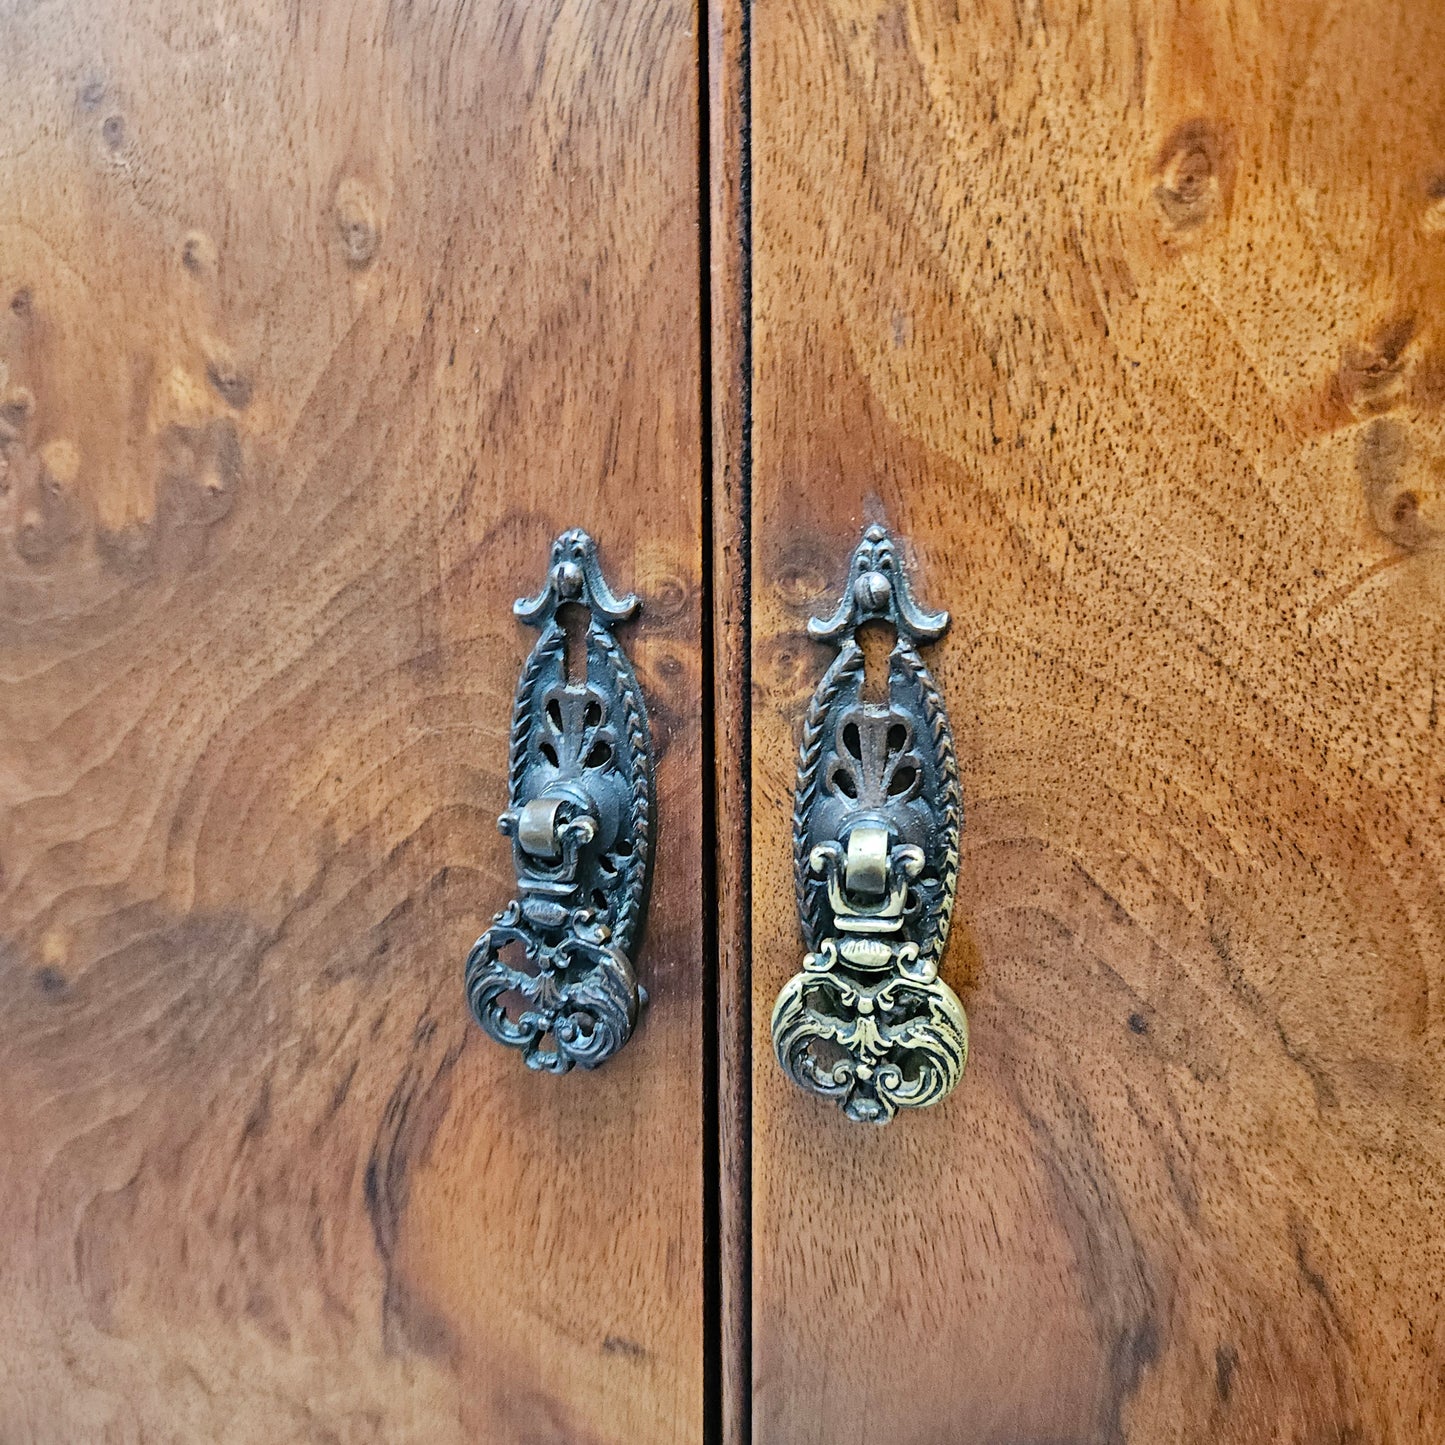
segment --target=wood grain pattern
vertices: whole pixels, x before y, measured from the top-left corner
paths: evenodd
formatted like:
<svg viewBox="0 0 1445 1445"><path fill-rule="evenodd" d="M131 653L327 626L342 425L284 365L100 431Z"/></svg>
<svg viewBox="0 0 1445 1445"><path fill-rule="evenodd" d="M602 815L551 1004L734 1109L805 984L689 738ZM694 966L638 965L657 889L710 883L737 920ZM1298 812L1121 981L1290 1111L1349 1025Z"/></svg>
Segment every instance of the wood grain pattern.
<svg viewBox="0 0 1445 1445"><path fill-rule="evenodd" d="M1406 1445L1445 1438L1444 1198L1445 1194L1445 747L1439 694L1445 653L1445 14L1423 5L1001 4L988 0L789 0L754 12L754 1328L758 1441L1021 1445L1193 1442ZM923 602L953 610L954 630L932 654L957 735L967 813L958 915L944 971L970 1010L974 1053L961 1090L941 1108L871 1132L787 1085L767 1046L767 1012L800 955L786 843L797 725L826 658L803 624L835 592L861 523L880 513L913 545Z"/></svg>
<svg viewBox="0 0 1445 1445"><path fill-rule="evenodd" d="M719 1445L745 1445L751 1416L751 1212L750 1193L751 1097L750 782L751 778L750 621L751 317L748 105L749 19L744 7L729 0L712 0L708 8L709 320L712 440L710 586L713 622L713 696L704 703L713 709L714 831L711 855L718 915L716 937L717 1124L719 1409Z"/></svg>
<svg viewBox="0 0 1445 1445"><path fill-rule="evenodd" d="M689 3L413 4L71 3L9 5L0 27L0 908L0 1439L11 1442L675 1442L701 1435L700 653L701 583L696 14ZM645 598L644 619L625 636L647 694L659 756L660 864L639 969L655 1004L626 1053L595 1076L535 1077L466 1021L460 974L465 951L514 881L494 820L504 802L509 698L530 637L509 606L540 579L551 537L567 524L594 530L611 578Z"/></svg>

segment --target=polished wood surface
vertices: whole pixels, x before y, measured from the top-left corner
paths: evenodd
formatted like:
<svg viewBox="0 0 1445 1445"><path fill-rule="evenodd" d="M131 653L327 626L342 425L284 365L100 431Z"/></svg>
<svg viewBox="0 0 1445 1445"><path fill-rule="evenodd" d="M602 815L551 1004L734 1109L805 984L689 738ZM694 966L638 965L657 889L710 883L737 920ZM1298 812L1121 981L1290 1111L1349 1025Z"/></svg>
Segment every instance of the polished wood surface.
<svg viewBox="0 0 1445 1445"><path fill-rule="evenodd" d="M74 3L9 6L0 17L0 1232L0 1440L19 1442L673 1442L699 1439L702 1424L700 910L701 494L697 16L686 2L403 4ZM594 530L611 580L644 596L643 619L623 634L644 683L659 757L659 866L639 969L654 1004L628 1049L596 1075L536 1077L468 1022L460 987L463 955L514 881L495 817L504 803L509 699L531 636L509 609L541 580L551 537L569 524Z"/></svg>
<svg viewBox="0 0 1445 1445"><path fill-rule="evenodd" d="M719 1445L744 1445L751 1415L751 1203L750 1199L751 1021L751 861L750 547L751 319L748 105L749 14L736 0L711 0L708 6L709 318L712 450L710 563L713 628L712 746L714 772L713 863L716 904L716 1078L718 1281L717 1301L718 1369L716 1419Z"/></svg>
<svg viewBox="0 0 1445 1445"><path fill-rule="evenodd" d="M1445 797L1445 335L1445 14L1428 5L1080 5L788 0L753 11L754 508L754 1426L761 1445L1162 1445L1167 1442L1411 1445L1445 1438L1445 1231ZM766 1025L776 991L800 963L787 840L798 725L829 652L806 639L805 620L833 600L861 525L881 516L911 543L921 601L953 610L953 631L929 653L952 712L967 812L957 918L944 970L971 1014L974 1053L961 1089L941 1107L871 1131L788 1085L771 1056Z"/></svg>

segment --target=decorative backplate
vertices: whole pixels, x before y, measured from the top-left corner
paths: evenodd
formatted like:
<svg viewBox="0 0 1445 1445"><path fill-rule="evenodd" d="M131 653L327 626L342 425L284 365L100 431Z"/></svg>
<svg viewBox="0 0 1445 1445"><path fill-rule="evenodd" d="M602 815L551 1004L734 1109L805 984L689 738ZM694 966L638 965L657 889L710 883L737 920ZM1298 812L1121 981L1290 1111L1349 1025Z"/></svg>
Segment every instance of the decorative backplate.
<svg viewBox="0 0 1445 1445"><path fill-rule="evenodd" d="M966 1016L954 992L937 977L955 896L962 811L953 742L941 697L918 652L918 643L937 640L948 627L948 614L924 612L913 598L893 539L883 527L871 526L853 553L847 590L832 617L810 622L810 634L839 648L810 703L802 735L793 829L795 884L806 953L802 970L783 987L772 1015L773 1042L781 1066L799 1086L837 1100L851 1120L887 1124L899 1109L936 1104L957 1085L967 1060ZM892 624L896 639L888 661L886 701L866 700L864 655L856 634L870 620Z"/></svg>
<svg viewBox="0 0 1445 1445"><path fill-rule="evenodd" d="M511 725L509 805L498 826L512 841L518 893L472 948L465 965L465 987L472 1014L492 1039L521 1050L528 1067L558 1073L600 1065L628 1041L646 999L629 960L645 911L650 869L653 793L652 754L646 713L634 673L611 629L638 611L637 597L616 598L601 575L595 543L585 531L566 531L554 542L546 585L536 596L516 602L515 615L541 632L519 678ZM569 681L566 628L557 614L568 603L588 609L584 677Z"/></svg>

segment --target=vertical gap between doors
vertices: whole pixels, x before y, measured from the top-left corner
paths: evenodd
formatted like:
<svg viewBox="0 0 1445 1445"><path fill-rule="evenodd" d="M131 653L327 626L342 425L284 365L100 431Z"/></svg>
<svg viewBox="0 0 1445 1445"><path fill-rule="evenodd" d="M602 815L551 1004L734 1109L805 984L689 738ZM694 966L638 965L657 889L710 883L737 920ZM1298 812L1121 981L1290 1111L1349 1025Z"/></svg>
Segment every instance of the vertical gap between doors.
<svg viewBox="0 0 1445 1445"><path fill-rule="evenodd" d="M714 549L717 503L713 481L714 455L711 267L712 259L710 96L710 41L712 0L697 0L698 82L699 325L701 530L702 777L701 787L703 904L702 911L702 1047L703 1373L703 1445L722 1445L722 1283L719 1092L721 1061L718 1048L720 931L718 917L717 704Z"/></svg>
<svg viewBox="0 0 1445 1445"><path fill-rule="evenodd" d="M707 1445L751 1445L751 1407L751 607L752 335L750 87L751 0L698 0L700 310L702 370L703 634L704 1038L710 1042L704 1051L704 1439Z"/></svg>

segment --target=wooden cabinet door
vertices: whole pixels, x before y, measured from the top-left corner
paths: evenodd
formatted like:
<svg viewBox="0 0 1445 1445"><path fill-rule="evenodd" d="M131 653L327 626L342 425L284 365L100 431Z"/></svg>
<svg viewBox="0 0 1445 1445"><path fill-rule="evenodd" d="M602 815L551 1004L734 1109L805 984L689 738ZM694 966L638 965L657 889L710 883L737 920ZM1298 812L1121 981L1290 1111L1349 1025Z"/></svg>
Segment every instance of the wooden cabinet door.
<svg viewBox="0 0 1445 1445"><path fill-rule="evenodd" d="M784 0L751 10L753 765L752 1437L762 1445L1160 1445L1164 1442L1414 1445L1444 1438L1445 958L1445 385L1445 14L1428 5L1002 4L923 0ZM805 621L835 600L862 524L882 517L908 542L923 602L952 610L952 632L928 654L953 716L966 813L955 929L942 969L970 1012L973 1054L961 1087L944 1105L871 1129L791 1087L771 1058L768 1011L800 956L788 837L798 726L830 651L807 640Z"/></svg>
<svg viewBox="0 0 1445 1445"><path fill-rule="evenodd" d="M8 6L0 20L0 1229L0 1440L19 1442L677 1442L701 1437L703 1371L700 735L701 483L697 19L684 0L584 4L65 0ZM465 951L513 887L510 847L500 835L511 694L532 636L510 609L543 578L551 539L569 525L594 531L610 578L645 598L641 621L624 635L651 708L662 842L639 972L654 1001L636 1038L597 1074L533 1075L468 1022L460 982Z"/></svg>

